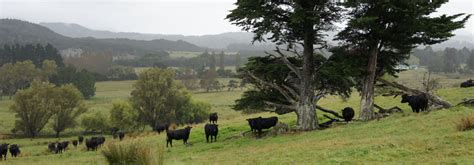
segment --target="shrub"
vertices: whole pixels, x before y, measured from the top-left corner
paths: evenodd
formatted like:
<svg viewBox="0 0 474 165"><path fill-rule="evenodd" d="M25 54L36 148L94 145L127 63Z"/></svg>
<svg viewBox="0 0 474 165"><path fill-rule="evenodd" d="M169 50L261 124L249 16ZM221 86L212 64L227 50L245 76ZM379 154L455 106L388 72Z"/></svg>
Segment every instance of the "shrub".
<svg viewBox="0 0 474 165"><path fill-rule="evenodd" d="M456 127L458 131L467 131L473 129L474 129L474 115L469 115L471 116L463 117L457 122Z"/></svg>
<svg viewBox="0 0 474 165"><path fill-rule="evenodd" d="M144 165L159 164L163 164L164 155L164 151L163 146L158 146L159 150L155 156L154 151L140 140L135 140L131 141L110 143L102 150L102 154L106 159L109 164L114 165L126 165L131 164ZM153 158L156 157L156 159Z"/></svg>

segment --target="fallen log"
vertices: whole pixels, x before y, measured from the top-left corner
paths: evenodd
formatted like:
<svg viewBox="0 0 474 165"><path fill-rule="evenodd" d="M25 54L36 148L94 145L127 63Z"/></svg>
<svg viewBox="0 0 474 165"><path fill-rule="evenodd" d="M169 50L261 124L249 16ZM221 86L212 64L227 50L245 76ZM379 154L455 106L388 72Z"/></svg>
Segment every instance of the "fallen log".
<svg viewBox="0 0 474 165"><path fill-rule="evenodd" d="M441 105L443 109L444 108L451 108L453 105L449 102L446 101L442 99L438 96L434 95L433 94L420 91L421 90L412 89L396 82L392 82L385 80L381 78L379 78L376 80L382 83L393 87L403 91L409 94L414 95L425 94L430 102L435 103L433 104Z"/></svg>

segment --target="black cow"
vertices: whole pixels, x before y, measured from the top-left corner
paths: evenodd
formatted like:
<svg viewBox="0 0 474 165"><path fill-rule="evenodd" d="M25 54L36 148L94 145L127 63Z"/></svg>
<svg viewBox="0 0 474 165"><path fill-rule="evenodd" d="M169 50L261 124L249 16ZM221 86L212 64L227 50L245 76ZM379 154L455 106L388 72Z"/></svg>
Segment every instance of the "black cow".
<svg viewBox="0 0 474 165"><path fill-rule="evenodd" d="M105 142L105 137L101 136L99 136L98 138L97 136L98 142L98 146L101 147Z"/></svg>
<svg viewBox="0 0 474 165"><path fill-rule="evenodd" d="M428 106L428 100L425 94L415 95L417 96L411 96L407 94L403 94L402 97L401 103L408 103L412 109L413 112L420 113L418 112L423 111L427 110Z"/></svg>
<svg viewBox="0 0 474 165"><path fill-rule="evenodd" d="M87 150L87 151L91 150L92 151L96 151L98 147L99 143L98 141L99 141L97 137L92 137L91 139L87 139L86 137L85 142Z"/></svg>
<svg viewBox="0 0 474 165"><path fill-rule="evenodd" d="M82 144L84 140L84 137L83 136L79 136L78 139L79 144Z"/></svg>
<svg viewBox="0 0 474 165"><path fill-rule="evenodd" d="M62 144L63 143L57 142L56 145L56 151L55 152L56 154L61 153L63 152L64 148Z"/></svg>
<svg viewBox="0 0 474 165"><path fill-rule="evenodd" d="M16 157L20 155L19 154L21 153L19 146L15 144L12 144L9 149L10 153L12 157Z"/></svg>
<svg viewBox="0 0 474 165"><path fill-rule="evenodd" d="M471 79L466 81L462 83L461 83L460 87L463 88L474 87L474 80Z"/></svg>
<svg viewBox="0 0 474 165"><path fill-rule="evenodd" d="M355 114L353 109L351 107L347 107L342 110L342 115L345 121L348 122L352 120Z"/></svg>
<svg viewBox="0 0 474 165"><path fill-rule="evenodd" d="M247 120L250 127L252 133L254 133L256 131L255 126L256 121L255 123L254 121L260 118L248 118L250 119L245 119Z"/></svg>
<svg viewBox="0 0 474 165"><path fill-rule="evenodd" d="M155 126L154 131L158 132L158 134L159 134L164 131L167 131L170 125L171 124L165 123L163 124L157 124L159 125Z"/></svg>
<svg viewBox="0 0 474 165"><path fill-rule="evenodd" d="M187 141L189 137L190 132L192 127L189 126L183 129L177 130L166 130L167 136L166 142L167 141L166 147L168 147L168 142L172 148L172 140L183 140L183 144L187 144Z"/></svg>
<svg viewBox="0 0 474 165"><path fill-rule="evenodd" d="M48 146L49 151L52 152L56 152L57 151L56 144L57 143L50 143Z"/></svg>
<svg viewBox="0 0 474 165"><path fill-rule="evenodd" d="M218 114L216 113L211 113L209 116L209 122L212 123L217 123L218 118Z"/></svg>
<svg viewBox="0 0 474 165"><path fill-rule="evenodd" d="M124 139L125 135L125 133L123 132L118 132L118 136L120 141L122 141Z"/></svg>
<svg viewBox="0 0 474 165"><path fill-rule="evenodd" d="M73 140L72 143L75 148L77 148L78 142L78 140Z"/></svg>
<svg viewBox="0 0 474 165"><path fill-rule="evenodd" d="M67 147L68 147L69 141L65 141L61 142L58 142L56 145L56 153L61 153L65 151L66 151Z"/></svg>
<svg viewBox="0 0 474 165"><path fill-rule="evenodd" d="M209 142L209 137L211 137L211 144L212 142L214 137L214 141L215 143L217 138L218 132L218 125L216 124L206 124L204 128L205 129L206 141Z"/></svg>
<svg viewBox="0 0 474 165"><path fill-rule="evenodd" d="M3 156L3 160L6 160L8 151L8 148L9 144L7 143L5 144L1 144L0 147L0 159L1 161Z"/></svg>
<svg viewBox="0 0 474 165"><path fill-rule="evenodd" d="M272 117L266 118L258 117L260 118L248 119L250 127L257 132L258 132L258 137L261 137L262 131L262 129L268 129L274 126L278 123L278 117Z"/></svg>

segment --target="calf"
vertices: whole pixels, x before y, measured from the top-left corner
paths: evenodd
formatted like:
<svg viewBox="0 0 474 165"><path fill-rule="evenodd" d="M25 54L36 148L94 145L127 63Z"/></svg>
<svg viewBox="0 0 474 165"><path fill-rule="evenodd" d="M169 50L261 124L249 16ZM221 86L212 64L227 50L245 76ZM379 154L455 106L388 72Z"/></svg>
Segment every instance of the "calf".
<svg viewBox="0 0 474 165"><path fill-rule="evenodd" d="M120 141L122 141L124 139L125 135L125 133L123 132L119 132L118 135Z"/></svg>
<svg viewBox="0 0 474 165"><path fill-rule="evenodd" d="M158 134L159 134L164 131L167 131L170 125L171 124L165 123L163 124L159 124L155 126L154 131L158 132Z"/></svg>
<svg viewBox="0 0 474 165"><path fill-rule="evenodd" d="M209 116L209 122L212 123L217 123L218 118L218 114L216 113L211 113Z"/></svg>
<svg viewBox="0 0 474 165"><path fill-rule="evenodd" d="M217 138L218 132L218 125L216 124L206 124L204 130L205 128L206 141L209 142L209 137L211 137L211 144L214 137L214 141L215 143Z"/></svg>
<svg viewBox="0 0 474 165"><path fill-rule="evenodd" d="M3 156L3 160L6 160L8 151L8 148L9 144L7 143L5 144L1 144L0 147L0 159L1 161Z"/></svg>
<svg viewBox="0 0 474 165"><path fill-rule="evenodd" d="M471 79L466 81L462 83L461 83L460 87L463 88L474 87L474 80Z"/></svg>
<svg viewBox="0 0 474 165"><path fill-rule="evenodd" d="M12 157L15 157L19 156L20 152L21 153L19 146L15 144L14 144L10 146L9 150Z"/></svg>
<svg viewBox="0 0 474 165"><path fill-rule="evenodd" d="M351 107L347 107L342 110L342 115L344 119L346 122L350 122L353 118L355 114L353 109Z"/></svg>
<svg viewBox="0 0 474 165"><path fill-rule="evenodd" d="M57 151L56 144L57 143L50 143L48 146L49 151L52 152L56 152Z"/></svg>
<svg viewBox="0 0 474 165"><path fill-rule="evenodd" d="M92 151L96 151L98 147L98 139L97 137L93 137L90 139L85 139L85 143L86 145L87 151L91 150Z"/></svg>
<svg viewBox="0 0 474 165"><path fill-rule="evenodd" d="M189 126L183 129L177 130L166 130L167 136L166 142L167 141L166 147L168 147L168 142L172 148L172 140L183 140L183 144L187 144L187 141L189 137L190 132L192 127Z"/></svg>
<svg viewBox="0 0 474 165"><path fill-rule="evenodd" d="M79 144L82 144L84 140L84 137L83 136L79 136L78 139Z"/></svg>
<svg viewBox="0 0 474 165"><path fill-rule="evenodd" d="M410 107L411 107L413 112L420 113L418 112L423 111L427 110L428 106L428 100L425 94L415 95L417 96L411 96L407 94L403 94L402 97L401 103L408 103Z"/></svg>
<svg viewBox="0 0 474 165"><path fill-rule="evenodd" d="M265 118L260 117L249 121L249 123L253 128L257 133L258 131L258 137L261 137L262 131L262 129L268 129L276 125L278 121L278 119L277 117L273 117Z"/></svg>
<svg viewBox="0 0 474 165"><path fill-rule="evenodd" d="M76 147L77 149L78 141L78 140L73 140L72 143L75 149Z"/></svg>

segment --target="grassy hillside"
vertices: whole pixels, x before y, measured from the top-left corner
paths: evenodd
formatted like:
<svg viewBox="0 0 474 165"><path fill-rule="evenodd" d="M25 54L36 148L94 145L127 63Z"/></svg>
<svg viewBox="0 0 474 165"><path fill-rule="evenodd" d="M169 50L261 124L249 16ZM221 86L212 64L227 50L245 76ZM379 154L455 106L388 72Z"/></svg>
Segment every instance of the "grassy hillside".
<svg viewBox="0 0 474 165"><path fill-rule="evenodd" d="M470 164L474 162L474 131L460 132L456 130L455 124L461 117L474 114L474 107L457 107L447 110L441 110L428 113L413 114L408 106L400 103L400 98L384 97L376 97L376 103L384 107L398 106L404 109L405 113L370 122L353 122L349 124L339 124L330 129L308 132L292 133L275 137L255 138L248 133L249 129L245 119L258 116L271 116L275 114L265 113L247 115L231 110L230 106L234 100L240 97L243 91L207 93L198 92L193 94L193 98L213 104L211 110L220 113L218 143L207 144L204 137L203 124L194 125L190 135L189 146L184 146L181 141L174 141L174 147L165 149L166 164L316 164L358 164L367 163L412 164L416 163L427 164L451 163ZM68 151L61 155L50 154L46 151L48 142L53 142L57 140L53 138L44 138L40 139L15 139L1 140L0 143L6 142L20 144L24 155L20 158L12 159L1 163L12 164L104 164L105 160L99 152L85 152L83 146ZM122 81L120 82L102 82L97 84L97 96L87 103L93 111L107 111L110 107L110 102L116 99L127 99L132 88L132 81ZM320 105L338 111L347 106L358 107L359 96L355 93L346 101L334 96L327 97L320 101ZM450 87L437 91L443 98L454 103L458 102L465 98L474 96L474 88L464 89ZM134 135L157 150L165 144L165 135L160 135L150 132ZM14 119L7 106L12 103L4 99L0 104L1 121L4 126L11 126ZM295 114L288 114L279 117L281 121L291 125L295 125ZM409 72L401 75L400 82L409 77L404 76L414 74ZM76 136L62 137L59 141L76 138ZM8 127L1 127L0 132L4 134ZM453 79L448 82L454 82L459 80ZM108 142L112 141L109 136Z"/></svg>

